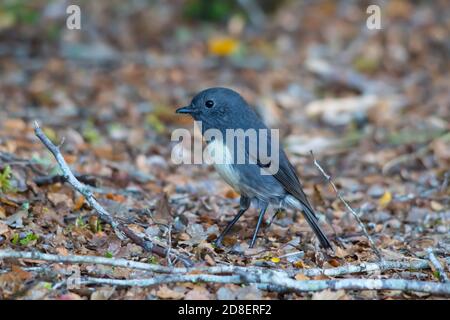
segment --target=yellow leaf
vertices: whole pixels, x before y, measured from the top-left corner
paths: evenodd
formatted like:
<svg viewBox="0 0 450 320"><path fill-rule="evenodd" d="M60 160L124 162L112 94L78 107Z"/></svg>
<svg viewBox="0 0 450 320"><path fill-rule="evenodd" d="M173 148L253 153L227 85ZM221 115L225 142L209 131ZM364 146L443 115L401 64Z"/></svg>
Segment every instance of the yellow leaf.
<svg viewBox="0 0 450 320"><path fill-rule="evenodd" d="M388 191L387 190L379 200L379 204L381 207L385 207L391 202L392 198L392 194Z"/></svg>
<svg viewBox="0 0 450 320"><path fill-rule="evenodd" d="M271 260L273 263L279 263L280 262L280 258L276 257L272 257Z"/></svg>
<svg viewBox="0 0 450 320"><path fill-rule="evenodd" d="M303 262L304 261L299 260L297 262L296 260L293 264L294 267L297 268L302 269L300 268L305 268L305 266Z"/></svg>
<svg viewBox="0 0 450 320"><path fill-rule="evenodd" d="M208 49L210 53L215 55L222 56L228 56L234 53L237 49L239 45L239 42L235 39L229 37L225 37L223 38L213 38L209 40L208 45Z"/></svg>

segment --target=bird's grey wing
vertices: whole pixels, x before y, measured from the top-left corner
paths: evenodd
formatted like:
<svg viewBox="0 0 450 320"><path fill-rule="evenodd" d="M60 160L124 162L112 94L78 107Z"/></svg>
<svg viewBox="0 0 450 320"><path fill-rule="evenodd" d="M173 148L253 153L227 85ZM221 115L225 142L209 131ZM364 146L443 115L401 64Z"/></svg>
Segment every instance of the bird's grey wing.
<svg viewBox="0 0 450 320"><path fill-rule="evenodd" d="M318 219L302 188L302 186L296 173L295 169L280 146L279 159L279 171L273 176L279 181L286 191L299 201L311 214L317 221ZM270 155L272 148L270 131L268 128L253 111L249 111L255 115L251 117L251 121L247 119L240 119L238 126L240 128L247 129L251 128L268 130L267 143L267 150L270 150ZM264 168L270 166L266 161L261 161L264 159L259 159L259 152L255 155L249 155L248 149L246 149L248 158L256 158L256 162L260 168ZM258 145L261 143L258 135Z"/></svg>
<svg viewBox="0 0 450 320"><path fill-rule="evenodd" d="M281 184L286 191L301 203L303 207L308 210L317 221L318 219L302 188L302 186L294 168L287 157L284 151L280 147L279 153L279 157L278 161L279 165L278 171L273 175L277 181ZM251 159L256 157L256 164L261 168L266 168L270 166L270 161L268 164L266 159L264 160L259 158L260 154L259 153L255 155L248 155ZM267 148L271 151L271 140L270 135L267 140Z"/></svg>
<svg viewBox="0 0 450 320"><path fill-rule="evenodd" d="M302 212L309 225L310 225L316 235L324 248L332 248L331 244L324 232L321 229L318 223L318 219L302 188L302 186L294 168L281 148L279 148L279 170L272 176L279 182L286 192L296 199L302 206ZM259 120L252 120L245 128L267 129L267 128L258 118L253 117ZM265 159L259 159L259 151L256 157L257 163L260 168L266 168L271 165L265 161L260 161ZM267 150L271 151L270 153L272 156L271 141L270 133L266 139L267 145ZM259 140L258 145L262 142Z"/></svg>
<svg viewBox="0 0 450 320"><path fill-rule="evenodd" d="M295 171L295 169L289 161L286 155L283 150L280 150L279 168L278 172L274 176L283 186L287 192L293 196L305 207L311 212L314 218L318 219L302 188L301 183Z"/></svg>

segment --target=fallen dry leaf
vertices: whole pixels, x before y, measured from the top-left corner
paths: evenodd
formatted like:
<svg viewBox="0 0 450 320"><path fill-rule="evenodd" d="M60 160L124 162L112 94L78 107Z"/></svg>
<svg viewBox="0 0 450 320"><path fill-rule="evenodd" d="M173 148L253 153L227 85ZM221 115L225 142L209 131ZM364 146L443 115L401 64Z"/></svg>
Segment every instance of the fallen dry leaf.
<svg viewBox="0 0 450 320"><path fill-rule="evenodd" d="M346 296L346 292L343 290L333 291L329 289L314 293L312 296L312 300L340 300L345 298Z"/></svg>
<svg viewBox="0 0 450 320"><path fill-rule="evenodd" d="M206 288L199 286L195 286L192 290L187 293L184 298L186 300L208 300L212 299L212 295L211 294Z"/></svg>
<svg viewBox="0 0 450 320"><path fill-rule="evenodd" d="M183 292L179 292L171 289L166 285L161 285L156 292L156 294L159 298L164 299L176 299L174 300L182 299L185 295L185 293Z"/></svg>

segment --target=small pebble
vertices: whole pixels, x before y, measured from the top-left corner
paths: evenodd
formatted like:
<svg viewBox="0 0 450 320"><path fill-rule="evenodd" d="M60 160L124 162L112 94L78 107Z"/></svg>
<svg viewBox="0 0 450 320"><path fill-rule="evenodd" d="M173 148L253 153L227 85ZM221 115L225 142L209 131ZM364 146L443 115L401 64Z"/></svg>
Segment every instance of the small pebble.
<svg viewBox="0 0 450 320"><path fill-rule="evenodd" d="M378 211L372 215L370 220L376 223L384 222L390 219L391 217L391 215L386 211Z"/></svg>
<svg viewBox="0 0 450 320"><path fill-rule="evenodd" d="M401 226L401 222L397 219L392 219L388 221L387 222L387 226L393 229L399 229Z"/></svg>
<svg viewBox="0 0 450 320"><path fill-rule="evenodd" d="M379 185L373 185L375 186L371 186L368 191L368 195L374 198L378 198L382 197L385 191L383 187Z"/></svg>

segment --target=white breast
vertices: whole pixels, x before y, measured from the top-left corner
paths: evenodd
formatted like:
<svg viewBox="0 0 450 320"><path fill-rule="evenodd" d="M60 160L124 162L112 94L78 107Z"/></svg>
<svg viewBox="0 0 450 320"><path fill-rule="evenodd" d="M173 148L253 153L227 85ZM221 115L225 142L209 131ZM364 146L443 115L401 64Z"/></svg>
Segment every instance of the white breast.
<svg viewBox="0 0 450 320"><path fill-rule="evenodd" d="M222 141L218 140L214 140L208 144L207 149L209 156L213 163L212 163L216 170L223 179L234 189L239 193L239 177L233 165L234 160L228 148L224 145Z"/></svg>

